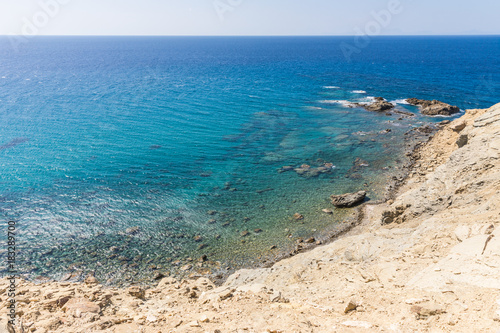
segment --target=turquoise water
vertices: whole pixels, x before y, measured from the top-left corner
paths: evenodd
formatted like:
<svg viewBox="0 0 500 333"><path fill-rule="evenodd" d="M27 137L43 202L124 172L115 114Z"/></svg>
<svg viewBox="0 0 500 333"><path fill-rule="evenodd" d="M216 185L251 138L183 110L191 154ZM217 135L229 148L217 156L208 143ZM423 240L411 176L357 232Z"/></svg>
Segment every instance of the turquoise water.
<svg viewBox="0 0 500 333"><path fill-rule="evenodd" d="M84 274L93 271L100 280L115 283L149 280L155 270L177 272L180 266L193 265L187 272L224 274L236 268L249 266L292 249L298 237L320 237L351 216L350 210L336 210L332 217L320 211L330 207L328 196L366 188L372 201L383 199L386 182L403 165L408 141L404 134L413 128L445 119L420 116L418 110L401 102L407 97L434 98L465 108L487 107L497 102L500 72L499 37L374 38L371 44L348 63L338 46L350 38L249 38L47 37L34 39L17 52L9 47L7 38L0 38L0 213L3 220L18 220L19 263L23 276L60 278L67 273ZM414 117L389 116L346 107L345 101L368 102L376 95L399 103L397 108L414 113ZM279 173L281 167L307 164L315 168L329 162L336 166L315 177L304 177L292 171ZM295 212L304 215L303 221L292 219ZM209 261L197 263L204 254Z"/></svg>

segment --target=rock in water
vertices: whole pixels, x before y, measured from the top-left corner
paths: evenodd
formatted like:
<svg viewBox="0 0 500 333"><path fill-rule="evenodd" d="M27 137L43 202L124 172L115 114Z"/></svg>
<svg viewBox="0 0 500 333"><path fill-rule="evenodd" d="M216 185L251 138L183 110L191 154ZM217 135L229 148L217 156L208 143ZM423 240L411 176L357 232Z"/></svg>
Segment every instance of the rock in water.
<svg viewBox="0 0 500 333"><path fill-rule="evenodd" d="M304 219L304 216L303 215L299 213L295 213L293 216L294 219L296 220L300 220Z"/></svg>
<svg viewBox="0 0 500 333"><path fill-rule="evenodd" d="M360 192L353 193L349 193L341 195L331 195L331 201L334 206L339 208L352 207L362 202L365 198L367 193L364 191L358 191Z"/></svg>
<svg viewBox="0 0 500 333"><path fill-rule="evenodd" d="M374 102L370 104L366 104L354 103L355 106L364 108L368 111L378 112L382 112L387 111L392 109L396 106L395 105L391 103L386 101L384 98L380 97L376 97Z"/></svg>
<svg viewBox="0 0 500 333"><path fill-rule="evenodd" d="M394 108L394 105L391 103L386 101L382 98L377 98L375 102L371 104L364 106L365 109L369 111L380 112L386 111Z"/></svg>
<svg viewBox="0 0 500 333"><path fill-rule="evenodd" d="M406 100L409 104L416 106L421 106L421 113L425 115L433 116L440 115L449 116L453 114L457 113L461 110L457 106L453 106L449 104L440 101L434 100L431 101L427 100L423 100L415 98L411 98Z"/></svg>

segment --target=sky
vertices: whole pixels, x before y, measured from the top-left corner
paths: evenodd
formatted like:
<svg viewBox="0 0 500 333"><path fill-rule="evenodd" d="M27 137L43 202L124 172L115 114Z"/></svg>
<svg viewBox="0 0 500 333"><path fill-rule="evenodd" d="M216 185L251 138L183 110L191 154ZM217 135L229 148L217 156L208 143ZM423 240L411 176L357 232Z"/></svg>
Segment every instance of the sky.
<svg viewBox="0 0 500 333"><path fill-rule="evenodd" d="M500 34L500 0L494 0L306 0L34 0L0 0L0 35L37 35L355 35L361 33L376 35L451 35L474 34Z"/></svg>

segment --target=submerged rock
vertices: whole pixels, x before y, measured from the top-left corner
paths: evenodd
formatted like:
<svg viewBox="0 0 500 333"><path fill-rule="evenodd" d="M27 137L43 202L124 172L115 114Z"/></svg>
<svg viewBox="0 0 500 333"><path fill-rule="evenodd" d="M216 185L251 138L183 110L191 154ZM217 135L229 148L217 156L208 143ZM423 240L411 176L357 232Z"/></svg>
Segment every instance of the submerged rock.
<svg viewBox="0 0 500 333"><path fill-rule="evenodd" d="M125 232L126 234L131 235L137 234L140 230L140 227L136 226L137 227L131 227L126 229Z"/></svg>
<svg viewBox="0 0 500 333"><path fill-rule="evenodd" d="M305 164L304 164L299 167L294 169L294 170L297 174L306 178L318 177L321 174L328 173L332 171L335 167L332 163L325 163L320 166L314 168L309 165Z"/></svg>
<svg viewBox="0 0 500 333"><path fill-rule="evenodd" d="M339 208L352 207L360 203L365 199L366 195L366 191L358 191L360 192L353 193L349 193L341 195L331 195L331 201L334 206Z"/></svg>
<svg viewBox="0 0 500 333"><path fill-rule="evenodd" d="M453 114L457 113L461 110L457 106L453 106L449 104L439 101L435 100L429 101L431 100L423 100L415 98L411 98L406 100L409 104L421 107L421 113L425 115L433 116L440 115L449 116Z"/></svg>
<svg viewBox="0 0 500 333"><path fill-rule="evenodd" d="M285 166L281 167L278 171L280 173L286 172L289 171L293 171L294 169L294 167L292 166Z"/></svg>

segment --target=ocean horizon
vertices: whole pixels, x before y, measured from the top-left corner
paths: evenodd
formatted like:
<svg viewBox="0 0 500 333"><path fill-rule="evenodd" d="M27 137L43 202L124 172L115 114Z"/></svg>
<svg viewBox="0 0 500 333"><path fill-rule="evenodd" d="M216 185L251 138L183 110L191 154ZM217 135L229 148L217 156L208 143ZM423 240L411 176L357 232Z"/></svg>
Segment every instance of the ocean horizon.
<svg viewBox="0 0 500 333"><path fill-rule="evenodd" d="M362 46L351 36L283 36L277 37L235 36L47 36L34 38L14 49L8 36L0 36L0 212L3 220L17 221L18 269L25 278L80 279L90 273L109 284L147 283L156 272L224 276L239 268L264 265L294 249L299 239L324 240L354 216L351 209L336 209L329 203L329 195L365 190L371 202L384 201L392 178L400 175L408 161L407 151L419 140L427 139L415 130L457 118L467 109L489 107L497 102L500 77L500 36L373 36ZM412 97L442 101L459 107L463 111L450 117L427 117L405 100ZM397 112L370 112L352 103L371 103L377 96L395 104ZM322 209L331 209L333 214L325 214Z"/></svg>

